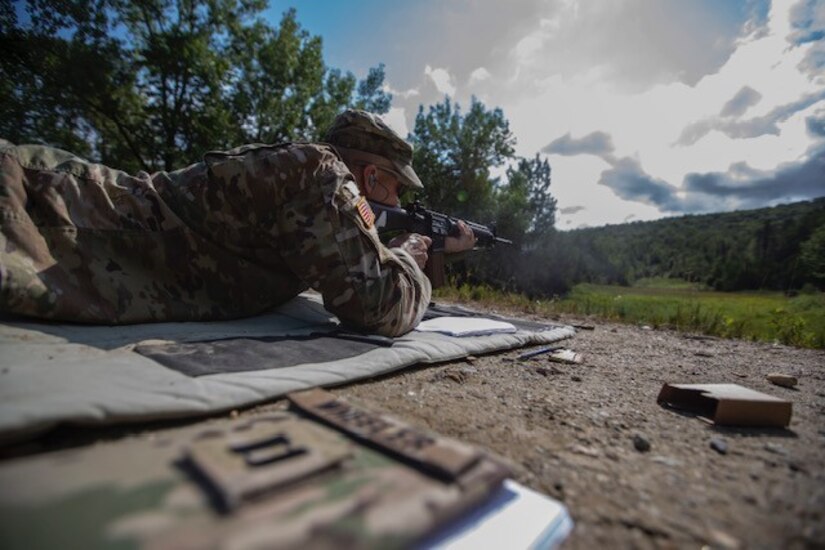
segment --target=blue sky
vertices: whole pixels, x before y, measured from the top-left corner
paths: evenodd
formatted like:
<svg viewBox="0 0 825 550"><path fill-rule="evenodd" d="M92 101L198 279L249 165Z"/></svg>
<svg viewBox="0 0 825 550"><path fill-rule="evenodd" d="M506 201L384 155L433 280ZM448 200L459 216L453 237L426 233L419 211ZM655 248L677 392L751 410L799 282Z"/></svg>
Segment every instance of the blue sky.
<svg viewBox="0 0 825 550"><path fill-rule="evenodd" d="M419 105L431 105L448 95L465 106L473 95L503 110L518 141L517 151L521 156L546 155L553 168L552 191L559 201L558 226L563 229L683 214L758 207L825 195L825 2L810 0L690 0L615 0L607 3L578 0L521 0L504 4L497 0L422 0L402 2L272 0L266 15L274 26L288 7L295 7L302 26L323 38L326 63L363 77L370 66L386 63L387 89L394 94L393 107L385 118L402 134L410 128Z"/></svg>

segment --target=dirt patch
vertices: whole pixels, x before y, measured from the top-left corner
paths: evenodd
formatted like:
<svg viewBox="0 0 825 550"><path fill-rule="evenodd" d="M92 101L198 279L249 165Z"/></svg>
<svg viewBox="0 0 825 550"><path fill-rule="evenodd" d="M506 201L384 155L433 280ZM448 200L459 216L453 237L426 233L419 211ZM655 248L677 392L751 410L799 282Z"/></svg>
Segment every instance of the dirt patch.
<svg viewBox="0 0 825 550"><path fill-rule="evenodd" d="M680 333L589 321L596 329L582 331L565 345L583 355L583 365L552 364L545 356L519 362L521 350L413 370L336 390L340 394L369 407L389 412L417 425L488 448L512 463L519 481L566 503L577 525L567 544L570 548L621 547L804 547L825 545L825 352L766 344L688 336ZM694 417L657 406L656 396L663 383L735 383L794 402L793 419L789 430L718 428ZM797 390L772 385L764 376L777 371L798 377ZM561 321L580 324L586 321L567 318Z"/></svg>

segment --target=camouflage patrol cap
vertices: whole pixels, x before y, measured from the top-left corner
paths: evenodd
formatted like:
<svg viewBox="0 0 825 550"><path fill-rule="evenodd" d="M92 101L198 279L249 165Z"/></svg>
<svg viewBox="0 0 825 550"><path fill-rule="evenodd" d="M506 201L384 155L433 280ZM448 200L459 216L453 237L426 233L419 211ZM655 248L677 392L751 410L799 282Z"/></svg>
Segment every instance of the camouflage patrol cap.
<svg viewBox="0 0 825 550"><path fill-rule="evenodd" d="M423 189L422 183L412 168L412 146L405 141L376 115L362 110L349 109L338 115L324 137L324 141L333 145L344 154L355 154L379 166L386 165L395 173L402 184L418 189Z"/></svg>

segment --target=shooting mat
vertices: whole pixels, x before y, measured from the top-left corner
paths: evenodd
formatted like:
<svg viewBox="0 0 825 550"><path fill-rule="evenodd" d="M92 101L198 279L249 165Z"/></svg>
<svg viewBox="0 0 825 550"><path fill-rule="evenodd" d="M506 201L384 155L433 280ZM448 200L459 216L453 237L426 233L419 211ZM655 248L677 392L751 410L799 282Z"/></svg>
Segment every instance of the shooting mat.
<svg viewBox="0 0 825 550"><path fill-rule="evenodd" d="M18 318L0 318L0 442L24 440L62 423L100 425L205 415L271 400L289 392L318 386L330 387L391 372L420 363L435 363L529 345L551 343L574 335L574 328L507 319L517 327L515 332L459 337L417 330L395 339L351 333L341 329L336 318L324 309L319 295L308 291L272 312L251 318L218 322L162 323L119 326L96 326L35 322ZM461 308L432 306L427 317L479 315Z"/></svg>

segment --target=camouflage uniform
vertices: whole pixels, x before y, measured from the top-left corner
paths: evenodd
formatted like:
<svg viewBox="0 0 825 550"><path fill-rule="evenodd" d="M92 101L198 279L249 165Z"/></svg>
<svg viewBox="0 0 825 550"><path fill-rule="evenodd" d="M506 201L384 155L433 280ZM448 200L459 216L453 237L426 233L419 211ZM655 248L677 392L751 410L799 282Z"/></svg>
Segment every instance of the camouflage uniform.
<svg viewBox="0 0 825 550"><path fill-rule="evenodd" d="M0 462L0 548L147 548L151 549L410 548L427 535L485 502L509 474L508 467L481 451L356 406L334 397L325 399L317 393L309 397L348 426L331 428L297 412L276 412L236 421L219 421L161 432L152 437L139 437Z"/></svg>
<svg viewBox="0 0 825 550"><path fill-rule="evenodd" d="M361 196L348 168L329 144L248 145L228 151L207 153L202 162L174 172L129 174L85 161L61 150L35 145L16 146L0 140L0 310L49 319L98 323L124 323L226 319L251 315L279 305L309 287L321 291L326 308L352 327L392 336L406 333L418 323L430 301L431 285L408 252L382 246L368 216L358 209Z"/></svg>

